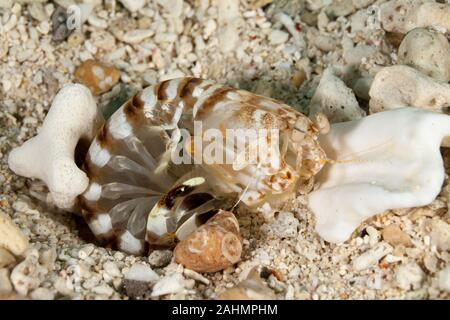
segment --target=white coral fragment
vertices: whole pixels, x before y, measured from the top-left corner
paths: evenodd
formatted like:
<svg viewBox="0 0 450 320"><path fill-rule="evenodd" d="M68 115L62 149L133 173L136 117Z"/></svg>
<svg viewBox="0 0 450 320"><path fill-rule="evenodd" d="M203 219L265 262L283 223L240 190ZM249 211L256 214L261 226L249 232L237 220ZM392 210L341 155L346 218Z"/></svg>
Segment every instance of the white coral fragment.
<svg viewBox="0 0 450 320"><path fill-rule="evenodd" d="M418 27L428 27L432 26L450 31L450 4L442 4L427 0L392 0L380 5L380 18L383 29L387 31L402 33L406 33L411 30Z"/></svg>
<svg viewBox="0 0 450 320"><path fill-rule="evenodd" d="M39 254L37 249L33 248L29 250L29 251L24 261L23 261L15 267L11 273L11 281L14 286L15 290L21 295L26 296L30 290L38 287L43 280L45 276L48 272L39 262Z"/></svg>
<svg viewBox="0 0 450 320"><path fill-rule="evenodd" d="M369 92L370 100L370 113L373 113L408 106L418 107L439 112L445 112L450 104L450 85L436 81L432 78L425 75L410 67L402 65L395 65L397 66L386 67L382 69L376 74Z"/></svg>
<svg viewBox="0 0 450 320"><path fill-rule="evenodd" d="M190 287L190 281L185 279L180 273L173 273L162 278L154 285L153 290L151 296L156 297L169 294L174 294L186 292L188 290L187 287Z"/></svg>
<svg viewBox="0 0 450 320"><path fill-rule="evenodd" d="M324 72L319 84L309 106L309 115L312 117L319 113L322 113L326 115L329 121L333 123L358 119L362 118L365 114L363 110L360 107L351 89L347 87L343 81L337 76L336 77L334 68L327 68Z"/></svg>
<svg viewBox="0 0 450 320"><path fill-rule="evenodd" d="M424 273L418 264L413 262L407 264L399 266L396 272L395 277L398 286L405 290L416 289L420 288L421 284L424 279L425 275Z"/></svg>
<svg viewBox="0 0 450 320"><path fill-rule="evenodd" d="M316 218L316 230L321 237L330 242L338 243L347 240L355 229L365 220L388 209L408 208L430 204L440 192L444 180L445 174L440 148L443 138L450 135L450 116L411 107L407 107L368 116L362 119L333 125L329 134L320 137L320 143L329 157L338 160L333 164L327 164L317 176L316 190L308 195L309 205Z"/></svg>
<svg viewBox="0 0 450 320"><path fill-rule="evenodd" d="M28 239L23 234L19 228L13 223L9 216L4 213L0 211L0 248L4 248L15 255L20 256L24 254L27 249L29 245Z"/></svg>
<svg viewBox="0 0 450 320"><path fill-rule="evenodd" d="M74 204L75 198L87 188L89 181L85 173L76 166L74 158L75 149L80 139L91 137L99 121L96 104L88 88L79 84L69 84L61 89L55 98L38 135L27 141L21 146L11 151L8 161L10 169L19 175L31 178L38 178L47 184L54 202L59 208L71 208Z"/></svg>
<svg viewBox="0 0 450 320"><path fill-rule="evenodd" d="M388 244L384 242L380 242L371 249L365 252L359 256L354 259L352 263L353 269L356 271L361 271L369 268L374 265L378 263L378 261L388 254L392 252L393 248Z"/></svg>
<svg viewBox="0 0 450 320"><path fill-rule="evenodd" d="M433 29L417 28L407 33L399 46L398 55L398 63L401 64L408 65L439 81L446 82L450 81L450 45L446 37L441 33Z"/></svg>
<svg viewBox="0 0 450 320"><path fill-rule="evenodd" d="M144 282L156 282L159 278L158 274L151 269L150 266L140 263L135 263L129 270L125 275L125 279Z"/></svg>
<svg viewBox="0 0 450 320"><path fill-rule="evenodd" d="M441 270L438 274L438 285L440 289L445 291L450 292L450 266L447 266L445 269Z"/></svg>
<svg viewBox="0 0 450 320"><path fill-rule="evenodd" d="M125 8L131 12L136 12L143 8L146 3L146 1L144 0L120 0L120 1Z"/></svg>

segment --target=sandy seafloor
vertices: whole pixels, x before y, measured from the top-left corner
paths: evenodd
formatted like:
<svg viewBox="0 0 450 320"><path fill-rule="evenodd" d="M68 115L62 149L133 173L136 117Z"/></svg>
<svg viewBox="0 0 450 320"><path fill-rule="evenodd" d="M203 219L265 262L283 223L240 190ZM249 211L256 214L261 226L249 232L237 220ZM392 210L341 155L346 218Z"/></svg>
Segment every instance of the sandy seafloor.
<svg viewBox="0 0 450 320"><path fill-rule="evenodd" d="M109 91L97 97L99 105L105 106L123 90L134 91L163 79L186 75L211 79L281 100L305 112L324 69L331 64L353 65L361 71L374 74L380 67L396 63L396 41L389 42L382 29L353 30L351 36L348 26L353 16L374 2L369 0L361 9L349 7L344 15L330 20L320 14L328 1L284 1L256 0L240 1L235 11L230 0L231 10L218 9L217 1L199 0L184 1L170 0L149 1L141 11L132 13L116 1L84 1L96 4L87 21L66 40L53 41L50 16L57 4L44 1L23 1L8 8L8 1L0 0L0 101L0 210L10 216L30 240L28 255L39 255L39 271L33 270L27 275L26 296L32 299L130 299L124 287L124 276L135 263L147 264L162 278L178 272L183 280L175 293L152 297L152 284L141 299L212 299L244 279L255 265L262 273L262 281L278 299L449 299L449 293L442 289L443 270L450 266L450 218L446 196L441 194L430 206L405 210L389 211L363 223L348 241L340 245L329 244L320 239L314 231L314 218L305 205L305 199L300 197L278 209L282 214L240 211L238 217L244 242L242 261L224 271L200 276L175 263L170 252L149 258L131 256L91 244L93 239L82 219L36 201L30 194L30 188L37 183L15 175L8 169L7 160L10 150L36 134L56 93L63 85L74 81L74 70L81 62L91 58L110 64L120 71L120 82ZM363 254L369 255L386 240L380 235L388 224L397 224L410 238L410 244L392 246L390 252L361 271L354 271L352 261ZM154 30L153 34L141 40L125 40L124 32L138 28ZM284 12L294 20L295 36L276 19L278 12ZM364 50L356 52L344 52L342 43L346 41L365 45ZM10 267L0 278L5 288L14 267ZM449 153L444 151L446 167L450 167ZM367 108L367 100L359 98L360 107ZM75 1L57 1L65 7ZM14 297L17 293L13 288L7 295Z"/></svg>

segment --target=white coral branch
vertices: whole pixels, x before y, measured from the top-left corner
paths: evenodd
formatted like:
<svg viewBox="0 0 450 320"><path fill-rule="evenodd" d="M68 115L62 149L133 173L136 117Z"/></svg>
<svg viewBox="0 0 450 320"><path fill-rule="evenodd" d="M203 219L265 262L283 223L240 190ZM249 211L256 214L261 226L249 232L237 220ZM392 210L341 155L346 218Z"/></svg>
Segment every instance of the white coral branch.
<svg viewBox="0 0 450 320"><path fill-rule="evenodd" d="M308 195L309 205L316 217L316 231L326 240L332 242L342 242L348 239L353 231L365 220L388 209L406 208L426 205L432 202L441 190L445 174L440 148L443 138L450 135L450 116L411 107L407 107L379 113L354 121L334 124L329 134L322 136L320 142L329 157L337 159L336 164L327 164L317 177L317 189Z"/></svg>
<svg viewBox="0 0 450 320"><path fill-rule="evenodd" d="M79 84L69 84L62 88L56 96L40 130L39 134L27 141L21 146L11 151L8 161L9 166L16 174L30 178L37 178L45 182L49 189L54 202L58 207L66 209L74 206L75 198L87 188L89 180L85 173L76 166L74 158L75 150L80 138L91 138L102 117L98 113L96 104L88 88Z"/></svg>

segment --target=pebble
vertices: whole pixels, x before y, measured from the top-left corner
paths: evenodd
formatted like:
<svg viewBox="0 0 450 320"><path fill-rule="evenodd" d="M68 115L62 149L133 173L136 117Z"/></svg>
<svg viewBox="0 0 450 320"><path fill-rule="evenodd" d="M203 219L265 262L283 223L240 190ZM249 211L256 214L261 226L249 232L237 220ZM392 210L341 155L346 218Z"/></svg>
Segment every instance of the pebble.
<svg viewBox="0 0 450 320"><path fill-rule="evenodd" d="M93 292L97 294L109 297L110 296L114 293L114 291L109 285L104 284L97 286L93 288L92 287L92 292Z"/></svg>
<svg viewBox="0 0 450 320"><path fill-rule="evenodd" d="M40 22L47 20L48 20L48 17L46 12L42 3L38 2L32 2L28 7L29 12L31 16L35 19Z"/></svg>
<svg viewBox="0 0 450 320"><path fill-rule="evenodd" d="M378 261L388 254L392 252L393 248L389 244L382 242L377 244L371 249L370 249L354 259L352 263L354 271L361 271L369 268L374 265L378 263Z"/></svg>
<svg viewBox="0 0 450 320"><path fill-rule="evenodd" d="M419 219L423 217L431 217L435 215L436 213L431 208L427 207L418 207L420 208L413 209L411 213L411 211L409 211L409 216L412 221L418 220Z"/></svg>
<svg viewBox="0 0 450 320"><path fill-rule="evenodd" d="M274 291L267 286L261 278L257 269L258 268L253 268L249 273L246 279L241 282L236 286L226 290L218 295L218 300L272 300L276 299Z"/></svg>
<svg viewBox="0 0 450 320"><path fill-rule="evenodd" d="M398 52L398 63L408 65L439 81L446 82L450 82L450 44L444 34L432 29L420 28L416 28L407 33L400 45Z"/></svg>
<svg viewBox="0 0 450 320"><path fill-rule="evenodd" d="M93 14L89 16L87 22L92 26L99 29L104 29L108 28L108 22L105 20L100 18L96 15Z"/></svg>
<svg viewBox="0 0 450 320"><path fill-rule="evenodd" d="M302 69L294 71L294 73L292 77L292 84L294 87L299 88L304 82L307 78L307 76L304 70Z"/></svg>
<svg viewBox="0 0 450 320"><path fill-rule="evenodd" d="M293 213L285 211L280 212L275 214L273 222L268 225L268 226L275 236L281 238L295 238L298 233L299 221L295 217Z"/></svg>
<svg viewBox="0 0 450 320"><path fill-rule="evenodd" d="M414 210L410 208L400 208L402 209L398 209L392 210L393 213L398 216L404 216L409 214Z"/></svg>
<svg viewBox="0 0 450 320"><path fill-rule="evenodd" d="M103 266L104 271L112 277L121 277L122 275L116 263L111 261L108 261L104 263Z"/></svg>
<svg viewBox="0 0 450 320"><path fill-rule="evenodd" d="M30 290L38 287L42 281L44 277L48 272L46 268L42 267L39 263L39 255L37 249L31 249L28 253L24 261L18 264L13 270L11 274L11 281L13 284L16 291L20 294L26 296Z"/></svg>
<svg viewBox="0 0 450 320"><path fill-rule="evenodd" d="M424 257L423 261L425 268L431 272L436 272L437 270L438 260L435 255L430 253L426 253Z"/></svg>
<svg viewBox="0 0 450 320"><path fill-rule="evenodd" d="M89 244L84 246L77 252L78 259L79 258L83 260L84 260L91 255L95 248L92 244Z"/></svg>
<svg viewBox="0 0 450 320"><path fill-rule="evenodd" d="M16 256L22 255L28 247L28 240L23 234L19 228L12 222L9 216L4 213L0 211L0 246L6 249Z"/></svg>
<svg viewBox="0 0 450 320"><path fill-rule="evenodd" d="M444 269L439 272L438 277L438 285L440 289L450 293L450 265Z"/></svg>
<svg viewBox="0 0 450 320"><path fill-rule="evenodd" d="M207 20L203 29L203 34L204 38L208 38L214 33L217 28L217 25L215 21L216 20L210 19L208 20Z"/></svg>
<svg viewBox="0 0 450 320"><path fill-rule="evenodd" d="M352 66L358 66L364 61L374 55L377 54L377 49L376 47L371 45L366 45L360 43L353 47L345 47L344 50L343 55L345 62Z"/></svg>
<svg viewBox="0 0 450 320"><path fill-rule="evenodd" d="M383 262L390 263L395 263L403 260L403 258L392 254L388 254L388 256L387 254L383 260Z"/></svg>
<svg viewBox="0 0 450 320"><path fill-rule="evenodd" d="M418 27L431 27L438 28L444 31L444 32L450 30L450 4L446 1L427 1L405 0L390 0L378 6L379 10L379 19L384 30L393 32L406 33L411 30Z"/></svg>
<svg viewBox="0 0 450 320"><path fill-rule="evenodd" d="M41 34L46 35L50 32L51 28L51 26L49 22L47 21L42 21L36 28ZM49 48L50 50L50 45Z"/></svg>
<svg viewBox="0 0 450 320"><path fill-rule="evenodd" d="M54 270L54 266L57 256L56 248L52 247L51 248L45 249L41 251L40 250L39 259L39 263L48 270Z"/></svg>
<svg viewBox="0 0 450 320"><path fill-rule="evenodd" d="M431 239L431 244L435 245L439 250L447 251L450 250L450 225L440 219L436 219L432 221L431 226L431 231L430 235Z"/></svg>
<svg viewBox="0 0 450 320"><path fill-rule="evenodd" d="M219 27L220 33L219 31L217 35L220 45L220 50L225 54L229 53L235 50L240 40L239 37L239 33L236 26L232 25L228 25L228 26L220 28Z"/></svg>
<svg viewBox="0 0 450 320"><path fill-rule="evenodd" d="M160 76L160 81L163 81L171 79L180 78L186 76L182 71L178 70L173 70L175 71L169 72L168 74Z"/></svg>
<svg viewBox="0 0 450 320"><path fill-rule="evenodd" d="M110 90L118 81L120 76L120 72L116 68L108 66L100 62L90 59L81 64L75 71L75 78L82 83L88 87L91 91L93 95L99 95Z"/></svg>
<svg viewBox="0 0 450 320"><path fill-rule="evenodd" d="M272 289L277 293L281 293L285 291L286 289L286 284L280 281L272 274L271 274L267 280L268 280L268 284L271 289Z"/></svg>
<svg viewBox="0 0 450 320"><path fill-rule="evenodd" d="M70 296L74 293L73 290L74 289L70 279L67 279L61 276L59 277L58 277L54 283L54 288L61 294L65 296Z"/></svg>
<svg viewBox="0 0 450 320"><path fill-rule="evenodd" d="M3 248L0 247L0 268L6 267L10 266L14 264L16 260L14 256L7 250Z"/></svg>
<svg viewBox="0 0 450 320"><path fill-rule="evenodd" d="M77 265L72 265L77 275L84 279L90 278L92 275L92 273L90 271L90 267L95 263L94 261L87 263L86 259L85 261L79 261L75 264Z"/></svg>
<svg viewBox="0 0 450 320"><path fill-rule="evenodd" d="M7 8L7 9L11 8L13 4L13 0L0 0L0 8Z"/></svg>
<svg viewBox="0 0 450 320"><path fill-rule="evenodd" d="M150 287L150 283L146 282L124 279L123 284L126 294L126 295L132 299L141 299L151 290Z"/></svg>
<svg viewBox="0 0 450 320"><path fill-rule="evenodd" d="M159 278L158 274L152 270L149 266L141 263L137 263L132 265L132 266L129 270L125 275L125 279L139 281L148 283L157 281Z"/></svg>
<svg viewBox="0 0 450 320"><path fill-rule="evenodd" d="M274 1L275 0L251 0L253 1L248 1L248 5L253 9L258 9L266 6Z"/></svg>
<svg viewBox="0 0 450 320"><path fill-rule="evenodd" d="M159 280L154 286L151 295L152 297L156 297L169 294L173 294L182 293L185 291L185 287L187 283L182 274L178 273L173 273L166 276Z"/></svg>
<svg viewBox="0 0 450 320"><path fill-rule="evenodd" d="M112 281L112 284L115 290L118 291L119 291L122 285L122 279L118 278L114 278Z"/></svg>
<svg viewBox="0 0 450 320"><path fill-rule="evenodd" d="M336 73L336 70L332 67L328 67L323 73L318 86L309 104L310 116L313 116L318 113L322 113L326 115L331 124L332 123L355 120L362 118L365 114L364 110L361 109L354 93Z"/></svg>
<svg viewBox="0 0 450 320"><path fill-rule="evenodd" d="M210 282L207 278L196 272L192 270L184 268L183 273L186 277L193 279L202 283L209 286Z"/></svg>
<svg viewBox="0 0 450 320"><path fill-rule="evenodd" d="M295 289L292 285L288 285L286 290L285 299L288 300L294 300L295 298Z"/></svg>
<svg viewBox="0 0 450 320"><path fill-rule="evenodd" d="M298 278L301 273L301 268L297 265L289 272L288 276L290 279L294 279Z"/></svg>
<svg viewBox="0 0 450 320"><path fill-rule="evenodd" d="M60 42L66 40L69 36L72 31L68 29L67 24L67 20L68 16L67 14L67 10L61 6L58 6L54 11L51 17L52 27L52 39L56 42ZM42 23L43 23L47 21L42 21Z"/></svg>
<svg viewBox="0 0 450 320"><path fill-rule="evenodd" d="M85 40L84 35L78 32L74 32L69 36L67 41L70 47L74 48L80 46Z"/></svg>
<svg viewBox="0 0 450 320"><path fill-rule="evenodd" d="M131 12L135 12L143 8L146 2L146 0L119 0L126 9Z"/></svg>
<svg viewBox="0 0 450 320"><path fill-rule="evenodd" d="M7 22L4 24L3 25L2 31L4 32L8 32L15 28L17 24L18 19L16 14L12 14Z"/></svg>
<svg viewBox="0 0 450 320"><path fill-rule="evenodd" d="M117 260L122 261L125 257L124 253L123 253L119 251L118 251L114 254L114 258Z"/></svg>
<svg viewBox="0 0 450 320"><path fill-rule="evenodd" d="M82 283L82 287L85 289L90 290L99 285L101 280L101 279L100 275L96 274L94 274Z"/></svg>
<svg viewBox="0 0 450 320"><path fill-rule="evenodd" d="M151 253L148 258L148 261L151 266L157 268L161 268L166 266L170 263L173 256L173 254L171 250L156 250L152 252Z"/></svg>
<svg viewBox="0 0 450 320"><path fill-rule="evenodd" d="M417 263L413 262L399 266L396 271L395 275L395 279L399 287L405 290L410 290L411 288L415 290L420 288L425 275L422 270Z"/></svg>
<svg viewBox="0 0 450 320"><path fill-rule="evenodd" d="M98 49L90 42L92 41L87 40L84 42L84 46L87 51L88 52L92 54L93 55L95 55L96 54Z"/></svg>
<svg viewBox="0 0 450 320"><path fill-rule="evenodd" d="M334 50L338 44L334 38L330 36L323 35L319 33L310 36L309 40L314 46L322 51L326 52L330 52Z"/></svg>
<svg viewBox="0 0 450 320"><path fill-rule="evenodd" d="M37 288L30 293L30 298L33 300L54 300L55 296L55 292L52 290L45 288Z"/></svg>
<svg viewBox="0 0 450 320"><path fill-rule="evenodd" d="M269 35L268 38L271 45L277 45L285 43L288 39L289 38L289 34L286 32L279 30L272 30Z"/></svg>
<svg viewBox="0 0 450 320"><path fill-rule="evenodd" d="M354 0L341 0L339 1L332 1L332 4L327 7L325 12L332 19L337 17L346 16L354 12L355 11Z"/></svg>
<svg viewBox="0 0 450 320"><path fill-rule="evenodd" d="M129 31L124 34L122 40L127 43L132 44L137 44L141 42L145 39L152 36L155 32L151 29L138 29L130 31Z"/></svg>
<svg viewBox="0 0 450 320"><path fill-rule="evenodd" d="M183 7L183 1L185 0L157 0L157 1L165 10L171 17L177 17L181 16Z"/></svg>
<svg viewBox="0 0 450 320"><path fill-rule="evenodd" d="M272 209L269 203L267 202L266 202L258 209L264 218L265 221L268 222L272 221L274 219L274 215L276 211L277 210Z"/></svg>
<svg viewBox="0 0 450 320"><path fill-rule="evenodd" d="M9 273L8 269L5 268L1 268L0 271L0 294L4 294L12 292L13 288L9 278Z"/></svg>
<svg viewBox="0 0 450 320"><path fill-rule="evenodd" d="M113 51L117 48L116 39L112 34L105 30L98 30L98 31L92 34L91 33L90 42L91 40L93 46L97 48L98 50L103 51L109 54L109 53ZM107 57L104 57L105 61L108 61ZM122 47L123 50L126 47Z"/></svg>
<svg viewBox="0 0 450 320"><path fill-rule="evenodd" d="M373 79L372 77L362 77L358 79L357 79L353 85L352 88L355 93L357 97L367 101L370 99L369 92Z"/></svg>
<svg viewBox="0 0 450 320"><path fill-rule="evenodd" d="M393 246L404 245L405 247L409 247L413 245L411 239L408 234L401 230L399 226L395 224L393 224L386 226L382 231L382 236L384 240Z"/></svg>
<svg viewBox="0 0 450 320"><path fill-rule="evenodd" d="M369 236L369 243L372 247L373 246L379 241L379 234L378 230L377 230L373 227L372 226L368 226L366 229L366 231Z"/></svg>

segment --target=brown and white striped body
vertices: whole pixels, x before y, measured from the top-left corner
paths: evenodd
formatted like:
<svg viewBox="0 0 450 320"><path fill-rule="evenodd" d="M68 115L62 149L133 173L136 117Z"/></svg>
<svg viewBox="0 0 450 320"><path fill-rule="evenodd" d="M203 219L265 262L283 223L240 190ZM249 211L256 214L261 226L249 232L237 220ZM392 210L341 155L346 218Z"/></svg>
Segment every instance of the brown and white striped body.
<svg viewBox="0 0 450 320"><path fill-rule="evenodd" d="M265 201L275 201L293 194L297 183L311 180L327 160L317 141L318 129L307 117L284 104L249 92L223 86L210 81L187 77L158 83L139 92L114 113L103 126L90 146L84 164L84 169L90 180L90 186L80 198L83 214L94 234L98 237L124 251L136 254L144 253L148 236L146 229L149 213L157 206L162 207L160 199L174 187L182 185L184 180L197 176L205 177L211 196L195 198L200 202L192 204L188 194L178 195L183 198L173 207L175 202L168 204L165 212L178 211L175 216L182 217L188 202L190 212L195 211L196 206L204 208L206 203L223 195L238 195L246 205L255 205ZM275 129L280 131L279 150L280 156L278 168L271 163L260 162L241 168L229 163L197 164L174 164L171 160L171 154L180 141L179 129L185 129L194 134L194 121L201 121L204 130L215 128L224 133L228 129ZM234 153L236 149L228 150L224 146L224 153ZM162 228L171 229L165 224Z"/></svg>

